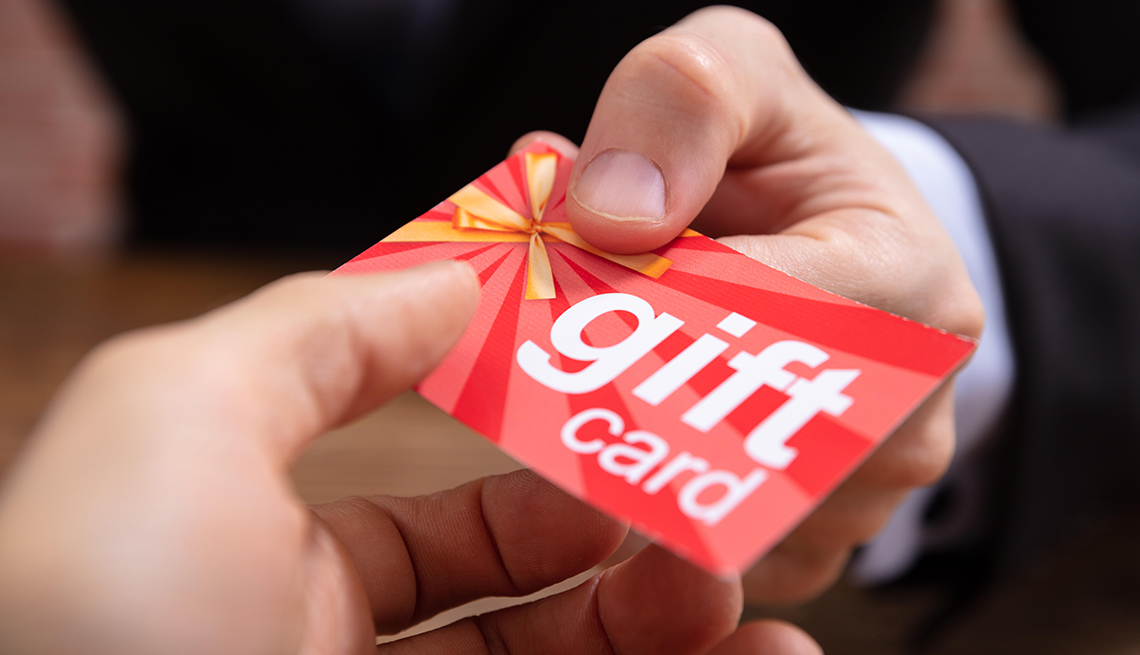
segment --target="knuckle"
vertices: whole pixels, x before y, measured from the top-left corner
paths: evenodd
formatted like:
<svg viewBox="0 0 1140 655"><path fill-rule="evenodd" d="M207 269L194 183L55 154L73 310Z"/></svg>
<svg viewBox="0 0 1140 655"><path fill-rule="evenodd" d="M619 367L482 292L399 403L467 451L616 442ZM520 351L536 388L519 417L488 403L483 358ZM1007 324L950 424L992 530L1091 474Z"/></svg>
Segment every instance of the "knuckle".
<svg viewBox="0 0 1140 655"><path fill-rule="evenodd" d="M745 596L748 602L777 605L795 605L810 601L821 595L838 580L852 552L848 547L832 547L821 551L800 547L787 541L778 546L755 567L745 575L743 580Z"/></svg>
<svg viewBox="0 0 1140 655"><path fill-rule="evenodd" d="M858 546L870 540L886 525L898 503L905 497L905 492L876 490L869 493L858 493L854 500L844 498L845 493L842 487L788 536L789 541L811 543L821 547L828 544L841 544L849 546Z"/></svg>
<svg viewBox="0 0 1140 655"><path fill-rule="evenodd" d="M137 372L146 367L147 363L152 361L157 353L163 349L163 344L166 340L170 327L159 327L132 331L115 336L101 343L88 353L81 367L82 373L86 376L117 376L127 373Z"/></svg>
<svg viewBox="0 0 1140 655"><path fill-rule="evenodd" d="M947 253L939 259L946 263L941 266L926 266L929 272L923 283L923 289L915 292L925 296L929 303L926 313L925 321L951 332L975 338L980 338L985 322L985 309L980 297L959 259L956 248L946 236L939 251ZM914 249L917 257L923 252L931 252L934 248L919 247Z"/></svg>
<svg viewBox="0 0 1140 655"><path fill-rule="evenodd" d="M928 422L923 422L909 430L903 436L905 440L895 453L895 461L884 481L890 486L896 488L907 488L928 486L935 483L944 475L952 460L955 448L953 432L940 425L933 425Z"/></svg>
<svg viewBox="0 0 1140 655"><path fill-rule="evenodd" d="M382 512L378 499L372 499L357 495L351 495L339 499L331 503L315 506L311 508L322 516L329 515L350 520L362 517L370 517Z"/></svg>
<svg viewBox="0 0 1140 655"><path fill-rule="evenodd" d="M329 503L310 506L310 510L324 521L335 527L340 527L344 525L372 525L374 533L379 533L381 525L394 524L389 507L389 498L382 496L365 497L358 495L350 495Z"/></svg>
<svg viewBox="0 0 1140 655"><path fill-rule="evenodd" d="M926 468L923 472L921 486L931 485L939 481L945 474L953 461L956 445L953 430L946 430L942 436L934 440L935 447L931 450L931 454L926 460Z"/></svg>
<svg viewBox="0 0 1140 655"><path fill-rule="evenodd" d="M955 314L957 318L954 325L954 331L974 338L979 338L984 328L986 318L984 307L977 293L972 286L968 285L966 289L959 293Z"/></svg>
<svg viewBox="0 0 1140 655"><path fill-rule="evenodd" d="M193 337L192 329L185 324L177 323L129 332L112 338L93 349L80 366L76 374L79 384L87 388L99 388L111 392L111 397L164 406L175 398L194 397L199 407L222 409L240 406L248 390L240 374L224 350L209 347L200 339Z"/></svg>
<svg viewBox="0 0 1140 655"><path fill-rule="evenodd" d="M319 272L302 272L290 274L275 280L255 291L239 303L262 303L268 305L280 304L284 305L293 304L314 298L320 299L328 293L328 283L324 274Z"/></svg>
<svg viewBox="0 0 1140 655"><path fill-rule="evenodd" d="M856 487L866 490L907 490L932 484L938 481L950 466L956 449L952 386L942 386L893 434L885 440L876 453L855 472L849 482Z"/></svg>
<svg viewBox="0 0 1140 655"><path fill-rule="evenodd" d="M790 602L798 604L814 600L823 594L839 580L845 567L851 556L852 550L844 548L835 550L819 560L815 567L804 576L798 588L789 593L788 598Z"/></svg>
<svg viewBox="0 0 1140 655"><path fill-rule="evenodd" d="M981 336L986 320L985 309L979 295L964 270L937 299L933 312L934 316L931 322L951 332L971 337L976 339Z"/></svg>
<svg viewBox="0 0 1140 655"><path fill-rule="evenodd" d="M729 114L730 101L735 89L734 74L730 64L717 47L698 34L681 29L672 29L647 40L630 52L623 63L626 73L634 79L652 79L664 86L664 96L684 110L701 114L711 113ZM655 89L658 94L663 89Z"/></svg>

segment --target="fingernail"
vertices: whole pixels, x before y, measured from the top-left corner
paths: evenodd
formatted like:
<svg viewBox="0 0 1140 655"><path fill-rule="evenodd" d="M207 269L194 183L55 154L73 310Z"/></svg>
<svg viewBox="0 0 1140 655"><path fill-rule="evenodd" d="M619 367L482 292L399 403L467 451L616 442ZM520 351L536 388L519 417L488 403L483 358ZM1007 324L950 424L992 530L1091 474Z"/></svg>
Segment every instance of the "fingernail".
<svg viewBox="0 0 1140 655"><path fill-rule="evenodd" d="M660 169L649 159L637 153L619 150L609 150L598 155L581 174L574 189L574 196L579 203L596 213L622 219L661 219L665 212L665 183Z"/></svg>

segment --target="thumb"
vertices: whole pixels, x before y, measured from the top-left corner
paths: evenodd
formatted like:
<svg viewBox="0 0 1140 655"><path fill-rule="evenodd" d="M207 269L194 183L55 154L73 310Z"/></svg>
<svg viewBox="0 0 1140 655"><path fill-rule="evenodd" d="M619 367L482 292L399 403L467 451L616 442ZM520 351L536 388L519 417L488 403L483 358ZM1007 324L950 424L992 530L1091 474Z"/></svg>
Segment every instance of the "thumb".
<svg viewBox="0 0 1140 655"><path fill-rule="evenodd" d="M197 319L118 337L93 353L58 398L43 427L48 431L72 432L104 423L108 429L129 419L131 431L144 436L180 432L196 443L256 439L274 463L284 466L314 437L375 407L425 377L461 336L478 303L478 281L469 266L455 262L440 262L396 273L364 276L327 276L317 273L295 275L272 284L246 298Z"/></svg>
<svg viewBox="0 0 1140 655"><path fill-rule="evenodd" d="M717 7L698 10L674 26L638 45L618 64L602 90L569 183L567 213L577 232L600 249L622 253L645 251L666 244L690 224L713 195L729 163L753 163L757 152L777 159L789 157L788 146L771 143L810 85L776 29L758 16L737 8Z"/></svg>

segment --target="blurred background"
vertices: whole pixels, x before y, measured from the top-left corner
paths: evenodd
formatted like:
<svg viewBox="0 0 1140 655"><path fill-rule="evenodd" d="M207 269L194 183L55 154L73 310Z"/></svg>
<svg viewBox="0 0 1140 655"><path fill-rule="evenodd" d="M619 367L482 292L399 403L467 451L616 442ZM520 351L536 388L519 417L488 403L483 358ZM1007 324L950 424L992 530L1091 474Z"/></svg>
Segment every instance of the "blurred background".
<svg viewBox="0 0 1140 655"><path fill-rule="evenodd" d="M133 2L129 0L0 0L0 483L57 385L88 349L119 331L200 314L291 271L335 267L495 164L517 136L534 129L552 129L580 141L606 75L628 49L699 5L661 1L649 9L617 2L529 3L506 0L278 0ZM873 110L998 115L1029 124L1061 126L1138 100L1137 7L1129 3L1076 3L997 0L946 0L849 3L803 0L749 5L781 27L813 78L848 106ZM1012 573L966 590L955 583L969 558L942 565L935 560L886 587L866 588L845 581L816 601L797 608L749 607L747 617L786 617L811 631L829 653L1140 653L1140 513L1086 521L1086 528ZM423 494L518 465L416 396L409 395L322 441L297 464L293 478L306 501L322 502L350 494Z"/></svg>

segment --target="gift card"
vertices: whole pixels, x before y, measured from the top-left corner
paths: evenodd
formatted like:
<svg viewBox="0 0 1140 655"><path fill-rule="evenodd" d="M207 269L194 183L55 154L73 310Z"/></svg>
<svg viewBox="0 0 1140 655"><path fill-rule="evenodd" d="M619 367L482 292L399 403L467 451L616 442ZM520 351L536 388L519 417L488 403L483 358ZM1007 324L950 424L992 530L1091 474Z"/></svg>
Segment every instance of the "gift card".
<svg viewBox="0 0 1140 655"><path fill-rule="evenodd" d="M654 252L627 257L600 251L580 238L567 221L564 202L572 161L537 141L338 269L334 275L396 270L440 259L465 260L478 271L483 290L476 316L457 346L417 389L424 397L560 487L634 527L644 535L715 574L741 573L793 529L972 352L975 342L837 296L775 270L691 230Z"/></svg>

